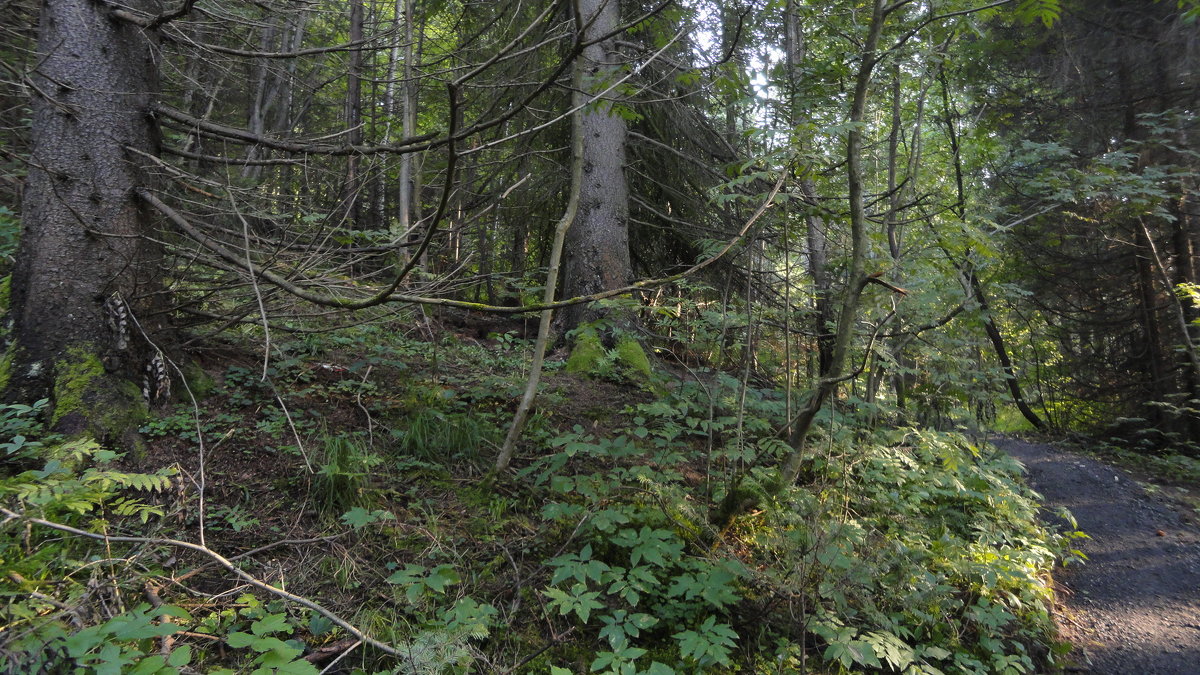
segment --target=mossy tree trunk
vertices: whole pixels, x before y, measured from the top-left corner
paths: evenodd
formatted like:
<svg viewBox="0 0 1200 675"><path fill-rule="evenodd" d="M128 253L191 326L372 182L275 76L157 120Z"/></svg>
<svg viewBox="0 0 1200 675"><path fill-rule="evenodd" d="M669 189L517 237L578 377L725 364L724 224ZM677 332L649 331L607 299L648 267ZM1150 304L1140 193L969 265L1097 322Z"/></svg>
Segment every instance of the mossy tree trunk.
<svg viewBox="0 0 1200 675"><path fill-rule="evenodd" d="M134 188L145 184L139 152L151 154L157 149L149 105L155 90L157 65L145 30L112 17L106 5L90 0L45 0L41 8L33 99L32 153L23 202L22 237L13 276L11 313L14 327L7 357L6 396L11 399L53 398L53 426L66 433L90 432L107 437L121 436L136 420L128 415L144 409L138 384L154 353L140 330L154 330L142 312L156 287L158 249L144 237L150 230L150 220L135 198ZM125 7L152 11L146 2L135 0ZM150 387L161 394L160 382Z"/></svg>

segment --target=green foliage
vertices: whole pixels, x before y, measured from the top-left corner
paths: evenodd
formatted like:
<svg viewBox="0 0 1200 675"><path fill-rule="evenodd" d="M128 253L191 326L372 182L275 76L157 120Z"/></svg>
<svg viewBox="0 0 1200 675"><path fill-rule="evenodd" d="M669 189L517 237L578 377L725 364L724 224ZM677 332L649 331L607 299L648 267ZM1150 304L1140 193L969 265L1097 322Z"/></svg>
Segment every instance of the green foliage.
<svg viewBox="0 0 1200 675"><path fill-rule="evenodd" d="M409 564L393 572L386 580L402 590L420 629L411 636L405 646L407 672L440 675L444 673L468 673L475 657L470 641L487 639L499 613L493 606L479 602L468 596L460 597L448 606L437 607L436 600L449 597L448 589L463 581L452 565L441 565L431 568L421 565Z"/></svg>
<svg viewBox="0 0 1200 675"><path fill-rule="evenodd" d="M152 609L149 604L141 604L106 621L72 632L57 624L43 624L35 631L19 636L5 646L12 659L9 664L26 672L76 672L100 675L173 675L184 672L192 659L192 647L181 646L166 656L154 653L157 649L155 638L171 635L181 630L181 626L160 620L165 617L191 619L187 612L175 606L164 606ZM24 620L33 620L25 607L10 608L10 612Z"/></svg>
<svg viewBox="0 0 1200 675"><path fill-rule="evenodd" d="M147 420L138 430L143 434L152 438L179 438L194 444L199 442L201 432L208 439L218 438L227 435L231 438L245 438L249 432L244 426L240 417L232 413L222 412L206 415L198 420L195 409L191 403L180 403L169 409L163 411Z"/></svg>
<svg viewBox="0 0 1200 675"><path fill-rule="evenodd" d="M424 407L410 414L391 431L398 454L417 458L425 461L443 463L456 460L461 461L476 462L481 459L484 447L492 445L497 434L495 427L478 414L470 411L443 410L436 407Z"/></svg>
<svg viewBox="0 0 1200 675"><path fill-rule="evenodd" d="M11 275L5 275L0 280L0 315L7 314L10 306L11 298L11 291L12 279Z"/></svg>
<svg viewBox="0 0 1200 675"><path fill-rule="evenodd" d="M316 474L312 477L313 499L318 511L328 517L339 516L356 507L364 507L372 504L371 487L371 478L374 468L383 463L383 459L369 450L362 435L337 434L324 436L319 442L320 452Z"/></svg>
<svg viewBox="0 0 1200 675"><path fill-rule="evenodd" d="M910 430L877 434L836 434L835 451L813 455L805 472L813 486L762 501L765 510L743 524L738 518L728 549L707 544L714 536L703 514L689 507L682 474L674 469L688 441L737 431L737 421L705 410L722 389L716 381L707 388L681 388L669 399L639 406L625 433L599 440L579 428L552 441L557 453L543 458L526 473L558 496L543 508L544 519L571 527L580 545L545 562L552 572L542 593L549 611L595 633L608 647L596 655L591 668L598 672L641 672L652 666L680 672L737 667L745 653L762 654L762 668L797 658L796 620L833 673L888 668L906 672L1032 672L1037 666L1028 647L1046 642L1053 631L1046 609L1051 594L1042 577L1059 556L1071 555L1068 536L1054 537L1037 525L1035 502L1019 482L1018 467L1005 456L977 447L957 435ZM771 430L757 415L775 416L778 401L748 396L740 446L758 448L747 456L732 451L713 457L728 462L779 461ZM789 612L755 611L773 598L788 597ZM753 469L747 482L766 481L769 473ZM747 614L756 617L751 629L741 622ZM667 640L674 644L673 657L663 650Z"/></svg>
<svg viewBox="0 0 1200 675"><path fill-rule="evenodd" d="M606 353L598 333L594 328L588 327L578 329L574 336L571 352L564 369L568 372L584 375L594 374L600 369L600 365L604 360Z"/></svg>
<svg viewBox="0 0 1200 675"><path fill-rule="evenodd" d="M47 453L57 457L48 461L42 469L26 471L0 483L0 494L13 499L18 506L28 512L49 515L66 512L82 515L94 512L104 505L117 516L133 516L144 523L152 516L162 516L162 507L145 503L135 498L119 495L120 490L134 490L148 492L162 492L170 486L174 468L161 469L153 474L129 473L107 468L107 464L121 456L105 449L90 439L76 439L47 446ZM81 470L75 468L90 460L96 462L96 466L87 466Z"/></svg>
<svg viewBox="0 0 1200 675"><path fill-rule="evenodd" d="M303 645L284 639L295 630L283 613L267 613L250 623L248 632L236 631L228 633L225 637L226 644L235 649L246 649L254 654L248 665L251 672L263 675L271 673L285 673L297 675L308 675L320 672L315 666L302 658Z"/></svg>
<svg viewBox="0 0 1200 675"><path fill-rule="evenodd" d="M410 564L395 572L385 580L389 583L394 584L404 589L405 595L409 602L415 604L430 592L444 595L447 587L461 582L461 578L451 565L441 565L431 569L421 565Z"/></svg>
<svg viewBox="0 0 1200 675"><path fill-rule="evenodd" d="M728 625L715 623L715 617L710 616L695 630L680 631L673 636L679 643L680 651L685 659L703 669L716 665L731 666L730 655L738 636Z"/></svg>
<svg viewBox="0 0 1200 675"><path fill-rule="evenodd" d="M389 521L395 520L395 516L391 512L380 509L369 511L360 507L353 507L341 516L342 522L356 530L361 529L373 523Z"/></svg>
<svg viewBox="0 0 1200 675"><path fill-rule="evenodd" d="M219 638L230 648L238 666L237 672L251 672L260 675L282 674L311 675L319 670L301 656L306 648L304 642L292 636L304 630L314 637L333 635L338 629L329 620L317 613L311 614L306 621L288 614L280 601L275 600L265 603L252 594L242 594L236 598L235 606L194 617L190 631ZM231 673L235 671L220 667L206 671L214 673ZM199 655L213 657L212 652Z"/></svg>
<svg viewBox="0 0 1200 675"><path fill-rule="evenodd" d="M0 591L9 601L0 614L11 630L1 639L12 667L24 673L77 668L82 672L111 673L179 673L191 660L190 647L179 648L166 657L154 653L153 638L175 633L181 627L160 620L167 616L188 619L187 613L177 607L141 605L85 624L81 605L91 593L84 565L78 546L70 540L8 526L0 529L0 561L9 573L0 583ZM27 517L85 520L89 528L102 531L109 526L105 518L144 524L151 518L164 515L162 506L144 501L138 494L162 494L171 484L174 470L163 469L151 474L125 472L111 467L121 455L104 449L88 437L69 440L43 435L40 425L30 418L45 406L43 401L30 406L8 405L3 423L9 446L16 446L14 432L39 439L25 441L20 448L49 458L42 469L25 471L0 480L0 496L7 507Z"/></svg>
<svg viewBox="0 0 1200 675"><path fill-rule="evenodd" d="M0 465L36 459L42 443L32 439L43 432L43 426L38 417L44 413L49 403L48 399L41 399L30 405L16 403L0 405L0 443L0 448L5 453L0 460Z"/></svg>
<svg viewBox="0 0 1200 675"><path fill-rule="evenodd" d="M0 256L3 260L2 269L8 269L10 262L15 254L18 246L21 230L19 216L6 206L0 206ZM7 302L2 309L7 312ZM4 285L7 286L7 280Z"/></svg>
<svg viewBox="0 0 1200 675"><path fill-rule="evenodd" d="M1022 0L1015 9L1016 17L1027 24L1038 20L1047 28L1052 27L1055 22L1059 20L1062 10L1060 0Z"/></svg>
<svg viewBox="0 0 1200 675"><path fill-rule="evenodd" d="M894 434L889 445L873 445L850 465L834 460L853 486L847 496L855 517L846 520L833 513L814 512L825 521L781 513L772 538L781 555L794 561L766 574L791 586L782 569L805 570L804 586L816 595L811 630L825 641L825 660L849 670L880 667L883 661L900 670L910 664L966 672L1032 672L1036 666L1025 645L1043 640L1052 630L1047 611L1050 592L1040 577L1059 556L1070 554L1068 538L1049 535L1036 522L1036 504L1019 482L1017 466L1006 456L985 451L954 435L911 431ZM791 498L799 515L820 506L810 495L795 493Z"/></svg>

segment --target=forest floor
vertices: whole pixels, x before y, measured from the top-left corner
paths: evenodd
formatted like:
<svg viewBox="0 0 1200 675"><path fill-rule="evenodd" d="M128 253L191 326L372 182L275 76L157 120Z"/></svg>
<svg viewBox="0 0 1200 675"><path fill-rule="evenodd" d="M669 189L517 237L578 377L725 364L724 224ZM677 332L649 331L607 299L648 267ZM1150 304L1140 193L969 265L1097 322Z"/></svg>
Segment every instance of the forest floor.
<svg viewBox="0 0 1200 675"><path fill-rule="evenodd" d="M1174 496L1182 487L1133 475L1104 462L1050 445L1003 438L995 443L1026 466L1030 486L1045 497L1046 519L1067 525L1055 515L1061 507L1068 509L1089 538L1077 540L1088 561L1069 565L1055 575L1060 596L1056 619L1064 638L1074 645L1068 671L1109 675L1144 674L1200 674L1200 531L1194 509Z"/></svg>

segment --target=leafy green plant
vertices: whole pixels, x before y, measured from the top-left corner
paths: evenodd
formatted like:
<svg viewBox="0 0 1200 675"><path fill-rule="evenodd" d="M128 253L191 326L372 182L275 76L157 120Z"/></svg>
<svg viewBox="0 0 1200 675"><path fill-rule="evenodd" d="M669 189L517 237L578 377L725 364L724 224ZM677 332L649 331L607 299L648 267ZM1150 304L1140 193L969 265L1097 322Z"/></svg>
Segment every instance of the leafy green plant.
<svg viewBox="0 0 1200 675"><path fill-rule="evenodd" d="M427 461L438 463L452 460L479 462L483 456L484 447L494 445L496 434L494 426L485 421L480 415L474 413L442 410L435 407L424 407L409 416L392 430L392 435L396 442L396 448L399 453Z"/></svg>
<svg viewBox="0 0 1200 675"><path fill-rule="evenodd" d="M319 511L327 516L342 515L352 508L368 506L372 502L370 477L374 468L382 463L383 459L371 452L361 437L345 434L325 435L320 442L321 451L318 470L312 478L313 490L313 499Z"/></svg>
<svg viewBox="0 0 1200 675"><path fill-rule="evenodd" d="M19 242L21 230L19 216L7 206L0 206L0 258L6 259L3 268L8 269L7 261L11 260L17 249Z"/></svg>
<svg viewBox="0 0 1200 675"><path fill-rule="evenodd" d="M49 403L48 399L41 399L30 405L16 403L0 405L0 440L0 449L3 453L0 463L18 462L24 460L32 460L36 458L38 449L42 446L41 442L33 439L43 433L43 424L38 418L46 409Z"/></svg>
<svg viewBox="0 0 1200 675"><path fill-rule="evenodd" d="M260 519L254 516L241 505L234 505L230 506L218 506L210 510L206 522L210 529L218 531L225 529L239 532L259 524Z"/></svg>
<svg viewBox="0 0 1200 675"><path fill-rule="evenodd" d="M5 650L10 660L9 667L25 672L83 672L101 675L173 675L181 672L192 660L192 648L183 644L168 655L154 654L158 646L154 639L174 634L182 629L179 625L161 621L162 617L190 618L187 612L175 606L163 606L152 609L149 604L142 604L100 623L71 632L58 623L48 623L9 642Z"/></svg>
<svg viewBox="0 0 1200 675"><path fill-rule="evenodd" d="M431 569L421 565L410 564L401 569L396 571L387 578L387 582L402 587L406 597L410 603L416 603L430 592L441 594L445 594L447 587L461 582L461 578L451 565L440 565Z"/></svg>
<svg viewBox="0 0 1200 675"><path fill-rule="evenodd" d="M245 422L240 416L226 412L218 412L205 415L197 422L196 412L191 404L177 404L168 412L152 418L140 427L139 432L153 438L179 438L192 443L198 443L201 432L210 440L218 437L243 438L248 436L245 426Z"/></svg>
<svg viewBox="0 0 1200 675"><path fill-rule="evenodd" d="M118 453L103 449L94 441L84 438L51 446L46 453L59 457L48 461L42 469L27 471L0 483L0 494L11 498L29 514L53 514L64 512L88 514L105 505L117 516L133 516L145 523L151 516L161 516L163 512L160 506L145 503L136 498L120 495L121 490L161 492L167 489L175 472L174 468L164 468L152 474L130 473L106 468L107 464L120 457ZM74 468L90 460L97 464L80 470Z"/></svg>
<svg viewBox="0 0 1200 675"><path fill-rule="evenodd" d="M1026 645L1045 640L1051 628L1045 606L1050 593L1040 575L1060 558L1072 555L1071 533L1054 537L1036 524L1036 504L1019 481L1018 467L1003 455L978 447L960 435L910 430L879 432L873 436L828 422L830 451L814 454L805 473L812 485L766 500L753 530L740 534L740 554L733 558L711 547L704 511L689 506L688 491L680 489L686 444L724 437L712 460L753 463L761 457L773 462L789 449L772 436L772 419L780 419L777 399L747 393L742 418L724 413L729 384L715 381L704 390L679 388L672 397L638 406L623 432L601 439L579 427L550 441L555 452L539 458L524 474L557 496L541 510L544 518L570 528L581 545L546 562L552 572L543 593L549 610L596 634L608 646L593 659L594 671L641 673L654 654L658 667L685 671L734 668L742 652L762 653L772 668L798 658L793 609L787 622L776 623L770 611L760 615L754 633L742 634L737 616L761 597L804 597L799 622L831 673L891 668L898 671L1017 672L1036 668ZM751 467L746 484L768 480L770 472ZM675 659L662 659L665 639L675 643Z"/></svg>
<svg viewBox="0 0 1200 675"><path fill-rule="evenodd" d="M405 646L407 671L432 675L447 673L468 673L475 656L471 648L471 641L488 638L498 613L495 607L475 600L469 596L460 597L448 606L436 606L435 599L449 597L448 589L461 583L462 579L452 565L439 565L432 568L416 564L408 564L392 573L386 580L401 589L421 629L410 638Z"/></svg>
<svg viewBox="0 0 1200 675"><path fill-rule="evenodd" d="M4 635L4 651L15 669L25 673L69 669L101 673L177 673L192 660L189 649L181 648L168 655L154 654L153 639L178 632L179 626L159 621L164 615L187 619L187 613L177 607L141 605L125 611L85 621L89 614L81 608L90 594L88 578L79 579L90 544L12 527L0 528L0 559L7 563L9 574L0 581L0 591L10 599L0 614L12 630ZM112 524L106 519L119 518L143 523L163 514L163 506L145 502L137 493L161 493L171 485L173 471L167 468L148 474L119 471L111 464L121 456L86 438L67 441L42 437L38 454L49 457L41 469L25 471L0 481L0 497L11 510L23 516L66 520L84 520L87 527L101 532ZM36 406L16 410L18 417L30 413ZM36 428L18 423L22 430L32 431Z"/></svg>
<svg viewBox="0 0 1200 675"><path fill-rule="evenodd" d="M303 644L290 640L284 640L285 636L292 634L294 630L286 615L279 613L267 613L250 623L248 632L240 631L231 632L225 637L225 641L231 648L250 650L254 655L248 665L253 668L251 672L261 675L272 673L285 673L297 675L314 674L320 672L314 665L300 658L304 650Z"/></svg>

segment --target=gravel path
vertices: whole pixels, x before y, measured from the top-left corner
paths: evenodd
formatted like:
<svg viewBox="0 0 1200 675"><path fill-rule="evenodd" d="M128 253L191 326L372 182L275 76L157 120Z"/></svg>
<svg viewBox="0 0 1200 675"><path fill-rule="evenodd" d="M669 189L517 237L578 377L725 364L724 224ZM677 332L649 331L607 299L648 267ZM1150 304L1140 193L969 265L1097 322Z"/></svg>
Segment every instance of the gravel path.
<svg viewBox="0 0 1200 675"><path fill-rule="evenodd" d="M1047 445L1002 438L994 443L1026 466L1031 487L1044 496L1047 509L1068 508L1091 539L1077 540L1077 547L1089 557L1087 563L1060 570L1055 577L1064 589L1058 620L1064 636L1075 645L1070 671L1109 675L1200 674L1200 531L1180 519L1179 506L1162 497L1148 493L1125 472L1093 459Z"/></svg>

